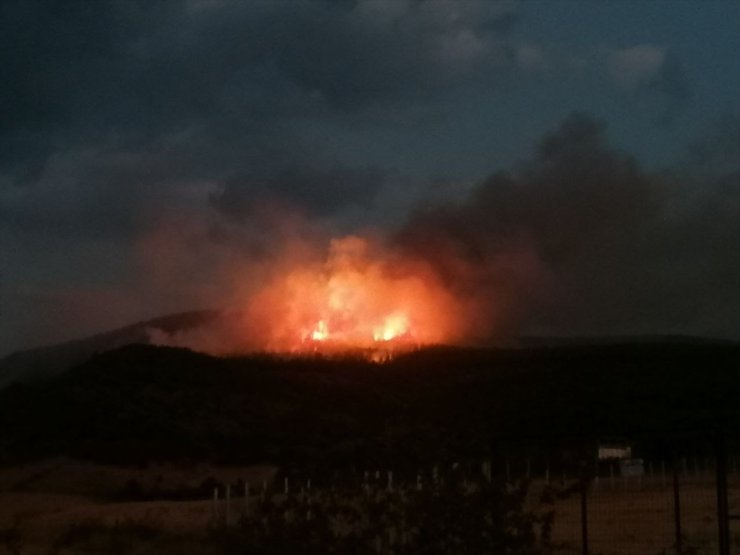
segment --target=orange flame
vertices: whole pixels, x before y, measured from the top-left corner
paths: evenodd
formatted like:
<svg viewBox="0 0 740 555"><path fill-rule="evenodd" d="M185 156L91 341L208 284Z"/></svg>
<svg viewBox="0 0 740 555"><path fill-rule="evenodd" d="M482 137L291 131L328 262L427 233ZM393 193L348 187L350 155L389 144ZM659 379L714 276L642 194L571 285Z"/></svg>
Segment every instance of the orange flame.
<svg viewBox="0 0 740 555"><path fill-rule="evenodd" d="M385 318L383 325L374 329L373 335L374 341L388 341L406 334L409 330L408 317L403 313L395 313Z"/></svg>
<svg viewBox="0 0 740 555"><path fill-rule="evenodd" d="M320 320L317 325L316 329L311 333L311 339L315 341L322 341L328 339L328 331L325 322L322 320Z"/></svg>
<svg viewBox="0 0 740 555"><path fill-rule="evenodd" d="M350 236L331 241L327 260L322 263L303 263L280 272L269 284L252 299L249 321L258 324L256 341L268 350L290 352L351 349L387 349L448 341L452 340L460 326L460 310L454 299L423 264L404 260L396 253L384 251L364 238Z"/></svg>

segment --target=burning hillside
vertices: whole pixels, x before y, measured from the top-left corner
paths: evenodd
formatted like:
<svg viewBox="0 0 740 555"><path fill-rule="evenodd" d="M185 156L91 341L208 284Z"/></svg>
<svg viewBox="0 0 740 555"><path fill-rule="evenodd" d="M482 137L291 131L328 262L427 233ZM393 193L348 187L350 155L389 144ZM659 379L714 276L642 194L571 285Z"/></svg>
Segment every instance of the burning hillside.
<svg viewBox="0 0 740 555"><path fill-rule="evenodd" d="M250 299L247 314L248 325L263 350L283 352L334 352L352 349L391 350L408 348L418 345L450 341L458 336L461 325L461 306L443 286L436 275L421 262L404 260L398 252L390 252L364 238L350 236L332 240L325 260L299 264L277 272L267 284Z"/></svg>

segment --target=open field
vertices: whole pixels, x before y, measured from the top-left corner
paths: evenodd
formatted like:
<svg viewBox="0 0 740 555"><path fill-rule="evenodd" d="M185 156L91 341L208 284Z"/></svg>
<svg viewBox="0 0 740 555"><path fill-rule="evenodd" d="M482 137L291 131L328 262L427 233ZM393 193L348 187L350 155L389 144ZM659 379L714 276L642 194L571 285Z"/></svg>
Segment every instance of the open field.
<svg viewBox="0 0 740 555"><path fill-rule="evenodd" d="M626 485L618 483L614 490L602 482L588 497L588 528L590 552L604 555L657 555L661 553L675 553L675 519L672 483L664 487L659 480L645 480L640 487L636 482ZM698 553L716 553L717 530L716 493L714 482L710 479L692 479L681 484L681 517L684 546L696 548ZM556 517L553 532L553 543L566 544L572 549L563 549L563 553L581 553L581 516L580 497L575 494L566 499L555 502ZM730 496L740 499L740 484L734 484Z"/></svg>
<svg viewBox="0 0 740 555"><path fill-rule="evenodd" d="M421 540L434 547L452 539L481 543L481 527L490 535L472 553L497 552L491 541L507 546L506 553L531 555L542 531L552 530L544 553L578 553L581 540L580 506L575 478L603 440L625 438L648 463L643 481L612 481L609 468L588 495L590 553L639 555L669 554L675 539L672 491L664 460L681 455L683 544L697 553L712 553L717 527L712 467L716 422L724 421L729 452L738 453L740 379L737 374L738 347L658 344L504 351L438 348L409 353L380 366L362 359L248 357L216 358L180 349L133 346L98 355L74 369L43 382L12 385L0 393L0 550L10 553L239 553L259 539L263 545L254 553L305 553L303 541L314 538L314 547L336 544L334 521L343 510L353 514L354 551L340 547L334 552L376 553L375 534L408 530L407 546ZM213 491L230 483L234 497L241 497L245 480L260 497L263 482L270 486L263 500L250 505L261 518L236 527L244 500L233 499L231 527L222 527L224 508L214 520ZM382 478L373 478L371 496L363 487L364 470L394 470L394 492L388 495ZM514 482L529 474L535 478L526 496L503 486L504 477ZM732 459L730 511L740 513L736 460ZM549 502L542 502L545 474L553 478ZM300 496L300 486L310 477L314 487L308 498ZM293 541L289 548L275 551L275 538ZM289 476L293 487L283 500L283 476ZM431 481L435 464L447 489ZM308 516L315 508L324 513L322 522ZM423 473L423 493L416 487L417 473ZM520 536L506 536L513 521ZM462 555L454 546L437 552ZM507 550L522 537L518 551ZM482 462L489 464L485 483ZM400 523L399 514L415 517ZM284 517L292 510L298 521ZM272 524L263 527L265 513ZM267 460L275 466L256 466Z"/></svg>
<svg viewBox="0 0 740 555"><path fill-rule="evenodd" d="M206 497L216 479L227 484L246 480L254 484L271 483L277 468L269 466L231 467L155 465L139 468L106 466L59 459L24 466L0 468L0 553L14 553L14 549L23 554L46 554L74 530L79 536L86 527L91 535L95 528L127 528L134 531L137 526L155 530L161 535L179 539L205 535L212 517L212 501ZM172 497L197 495L202 490L202 500L173 500ZM164 499L130 501L137 496L144 498L160 496ZM74 549L60 549L59 553L75 553Z"/></svg>
<svg viewBox="0 0 740 555"><path fill-rule="evenodd" d="M160 499L125 501L116 498L133 479L140 484L143 491L172 497L179 487L189 489L210 479L235 484L240 480L248 480L250 484L272 483L278 470L273 467L220 468L202 465L189 468L163 465L140 468L121 468L58 460L33 465L0 469L0 553L36 554L89 552L104 553L116 546L119 553L224 552L214 543L214 506L212 498L205 493L201 499ZM603 555L652 555L675 553L674 509L672 483L658 476L636 480L602 478L592 486L588 496L588 524L591 552ZM714 553L716 549L716 494L711 473L683 477L681 481L681 517L685 547L696 549L690 553ZM527 498L527 508L538 514L554 509L555 514L552 532L553 554L580 553L581 529L580 497L576 490L566 497L558 494L577 484L570 482L553 484L554 504L541 503L547 484L541 479L535 479L531 484ZM740 512L740 479L732 474L730 489L730 512ZM231 505L232 523L238 522L244 508L243 497L235 490ZM268 496L282 499L282 485L270 488ZM224 502L222 498L219 503L220 519L224 519ZM229 532L216 526L216 534ZM296 485L296 497L301 495ZM316 500L323 494L316 492Z"/></svg>

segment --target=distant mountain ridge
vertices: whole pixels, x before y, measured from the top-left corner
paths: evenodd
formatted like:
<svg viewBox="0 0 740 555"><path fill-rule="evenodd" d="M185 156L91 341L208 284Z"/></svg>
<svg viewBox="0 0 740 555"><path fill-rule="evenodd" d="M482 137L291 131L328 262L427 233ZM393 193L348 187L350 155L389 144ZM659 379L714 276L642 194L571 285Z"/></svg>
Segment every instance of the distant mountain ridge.
<svg viewBox="0 0 740 555"><path fill-rule="evenodd" d="M67 342L16 352L0 359L0 390L15 382L26 383L55 376L86 361L93 355L132 344L150 344L152 330L158 330L170 335L215 323L228 317L223 311L214 309L183 312L139 322L110 331ZM691 336L653 334L649 335L591 336L522 336L510 347L519 348L552 348L578 346L604 346L649 344L653 343L699 345L731 345L733 341Z"/></svg>
<svg viewBox="0 0 740 555"><path fill-rule="evenodd" d="M457 461L488 456L493 452L545 453L553 446L592 444L600 438L631 438L644 454L648 448L666 457L676 444L699 453L716 430L724 430L736 442L740 428L740 373L740 345L644 344L495 350L437 346L406 353L381 366L363 358L285 357L269 356L215 357L182 348L132 345L95 355L67 372L33 384L17 383L0 391L0 464L62 456L114 464L141 464L154 461L295 465L329 469L359 464L377 468L405 467L412 472L430 461Z"/></svg>
<svg viewBox="0 0 740 555"><path fill-rule="evenodd" d="M734 340L700 336L673 334L645 334L641 335L616 335L594 336L522 336L517 341L517 345L523 348L555 347L568 346L601 346L620 345L663 344L712 345L730 345L738 343Z"/></svg>
<svg viewBox="0 0 740 555"><path fill-rule="evenodd" d="M198 310L169 315L135 323L124 327L87 337L58 344L16 352L0 359L0 390L14 382L27 382L57 375L89 359L92 355L134 343L149 343L149 331L155 328L170 334L195 328L211 323L221 316L221 310Z"/></svg>

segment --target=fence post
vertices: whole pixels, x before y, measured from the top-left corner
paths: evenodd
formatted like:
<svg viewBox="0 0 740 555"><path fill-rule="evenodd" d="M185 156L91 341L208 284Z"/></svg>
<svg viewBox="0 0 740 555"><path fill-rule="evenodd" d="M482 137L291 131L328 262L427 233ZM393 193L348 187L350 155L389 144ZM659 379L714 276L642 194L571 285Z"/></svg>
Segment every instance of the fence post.
<svg viewBox="0 0 740 555"><path fill-rule="evenodd" d="M582 540L582 555L589 555L588 536L588 516L587 505L588 483L587 471L585 463L581 463L581 486L580 490L581 498L581 518Z"/></svg>
<svg viewBox="0 0 740 555"><path fill-rule="evenodd" d="M678 458L674 456L673 467L673 483L674 505L675 542L676 548L676 553L679 555L683 552L682 545L681 517L680 496L679 474L678 465Z"/></svg>
<svg viewBox="0 0 740 555"><path fill-rule="evenodd" d="M228 526L230 525L230 515L231 493L231 485L227 483L226 487L225 498L225 525Z"/></svg>
<svg viewBox="0 0 740 555"><path fill-rule="evenodd" d="M717 513L719 544L719 555L729 555L730 548L729 514L728 505L727 482L727 467L725 441L723 434L718 434L716 441L716 478L717 500Z"/></svg>
<svg viewBox="0 0 740 555"><path fill-rule="evenodd" d="M610 488L613 492L615 488L615 466L613 462L612 461L609 465L610 475Z"/></svg>
<svg viewBox="0 0 740 555"><path fill-rule="evenodd" d="M213 517L214 522L217 522L218 518L218 487L214 487L213 494L213 503L212 507Z"/></svg>
<svg viewBox="0 0 740 555"><path fill-rule="evenodd" d="M667 488L666 487L666 480L665 461L661 459L661 484L663 489Z"/></svg>
<svg viewBox="0 0 740 555"><path fill-rule="evenodd" d="M487 482L491 482L492 478L492 466L490 461L489 460L485 460L481 465L482 473L485 478ZM507 477L507 481L508 483L508 479Z"/></svg>
<svg viewBox="0 0 740 555"><path fill-rule="evenodd" d="M593 479L592 484L592 494L596 495L595 494L599 487L600 481L600 477L601 471L600 473L598 454L594 457L592 471L592 475Z"/></svg>

